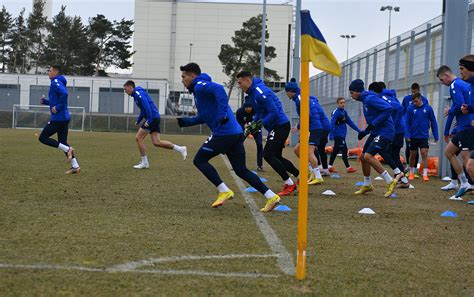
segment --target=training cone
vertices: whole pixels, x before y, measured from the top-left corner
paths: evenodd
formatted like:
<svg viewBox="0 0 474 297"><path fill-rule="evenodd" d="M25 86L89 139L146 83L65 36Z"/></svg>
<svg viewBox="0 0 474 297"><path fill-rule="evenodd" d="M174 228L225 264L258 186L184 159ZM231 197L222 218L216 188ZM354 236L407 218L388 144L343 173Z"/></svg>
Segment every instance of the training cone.
<svg viewBox="0 0 474 297"><path fill-rule="evenodd" d="M379 180L383 180L383 178L379 176L377 178L376 176L374 180L381 181Z"/></svg>
<svg viewBox="0 0 474 297"><path fill-rule="evenodd" d="M266 178L260 177L260 180L265 183L266 182L268 181Z"/></svg>
<svg viewBox="0 0 474 297"><path fill-rule="evenodd" d="M446 176L442 178L442 181L445 181L450 182L452 179L450 177Z"/></svg>
<svg viewBox="0 0 474 297"><path fill-rule="evenodd" d="M333 178L339 179L342 177L338 174L336 173L331 176Z"/></svg>
<svg viewBox="0 0 474 297"><path fill-rule="evenodd" d="M398 196L394 193L393 193L389 196L392 198L398 198Z"/></svg>
<svg viewBox="0 0 474 297"><path fill-rule="evenodd" d="M355 185L360 187L361 186L365 185L364 184L364 182L360 181L355 184Z"/></svg>
<svg viewBox="0 0 474 297"><path fill-rule="evenodd" d="M371 215L376 213L370 208L364 208L362 209L357 213L362 214L369 214Z"/></svg>
<svg viewBox="0 0 474 297"><path fill-rule="evenodd" d="M411 183L409 186L409 189L414 189L415 188Z"/></svg>
<svg viewBox="0 0 474 297"><path fill-rule="evenodd" d="M322 195L324 195L333 196L337 194L331 190L327 190L323 192Z"/></svg>
<svg viewBox="0 0 474 297"><path fill-rule="evenodd" d="M444 212L439 216L446 217L458 217L457 213L453 211L448 210Z"/></svg>
<svg viewBox="0 0 474 297"><path fill-rule="evenodd" d="M253 193L258 191L256 189L252 187L249 187L244 190L247 192Z"/></svg>
<svg viewBox="0 0 474 297"><path fill-rule="evenodd" d="M278 206L274 208L274 210L283 212L287 212L291 211L291 207L290 209L287 205L283 205L282 204L278 205Z"/></svg>
<svg viewBox="0 0 474 297"><path fill-rule="evenodd" d="M470 200L472 201L468 201L467 203L473 205L474 205L474 200Z"/></svg>

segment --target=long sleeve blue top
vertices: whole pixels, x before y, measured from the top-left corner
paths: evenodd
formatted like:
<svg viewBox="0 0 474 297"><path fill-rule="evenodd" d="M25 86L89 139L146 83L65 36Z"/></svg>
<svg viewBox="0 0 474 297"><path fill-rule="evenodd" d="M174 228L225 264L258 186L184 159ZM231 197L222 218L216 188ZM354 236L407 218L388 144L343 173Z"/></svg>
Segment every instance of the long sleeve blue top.
<svg viewBox="0 0 474 297"><path fill-rule="evenodd" d="M471 122L472 114L462 114L461 108L463 104L469 104L469 96L470 88L469 84L458 78L457 78L452 81L449 87L450 96L452 101L452 105L449 109L444 131L444 135L447 136L450 134L450 129L454 118L456 118L456 131L458 132L462 131L471 127Z"/></svg>
<svg viewBox="0 0 474 297"><path fill-rule="evenodd" d="M400 103L396 96L396 94L395 90L384 89L380 95L382 99L386 100L392 107L393 109L392 115L392 119L394 122L395 130L395 134L399 134L407 132L406 131L406 123L404 107Z"/></svg>
<svg viewBox="0 0 474 297"><path fill-rule="evenodd" d="M50 109L50 121L67 121L71 118L68 109L68 100L67 81L64 76L59 75L51 79L51 82L48 95L49 100L47 99L43 99L43 105L49 105ZM53 107L57 108L56 109L56 113L51 112Z"/></svg>
<svg viewBox="0 0 474 297"><path fill-rule="evenodd" d="M360 95L359 99L357 99L363 103L363 110L364 114L367 124L372 126L374 128L369 132L373 135L378 135L385 138L392 140L395 136L395 132L394 123L391 116L393 109L391 105L387 102L379 97L375 92L371 91L363 91Z"/></svg>
<svg viewBox="0 0 474 297"><path fill-rule="evenodd" d="M434 112L431 106L427 104L423 104L419 107L412 104L408 109L407 116L407 121L408 127L406 135L407 138L421 138L419 139L429 138L429 132L430 126L435 141L439 141L438 128Z"/></svg>
<svg viewBox="0 0 474 297"><path fill-rule="evenodd" d="M197 112L196 116L182 119L183 126L191 126L206 123L214 136L220 136L233 135L243 133L243 130L237 121L228 102L228 97L223 86L212 81L211 77L207 73L202 73L193 80L191 85L188 89L194 94ZM221 121L225 118L229 119L226 123L222 124Z"/></svg>
<svg viewBox="0 0 474 297"><path fill-rule="evenodd" d="M255 111L255 121L262 120L264 128L269 131L273 130L275 127L283 125L289 121L286 115L283 110L282 105L279 99L274 92L270 89L258 78L253 78L252 84L247 92L250 101Z"/></svg>
<svg viewBox="0 0 474 297"><path fill-rule="evenodd" d="M331 128L330 137L331 141L335 137L340 137L345 138L347 134L347 126L345 125L348 125L354 130L357 132L360 132L360 129L354 123L349 116L346 110L338 107L332 112L331 123Z"/></svg>
<svg viewBox="0 0 474 297"><path fill-rule="evenodd" d="M136 123L140 123L145 117L146 122L149 124L155 119L161 118L159 112L152 99L146 91L146 90L139 86L134 88L134 89L131 95L134 99L135 104L140 108L140 113L136 119Z"/></svg>
<svg viewBox="0 0 474 297"><path fill-rule="evenodd" d="M322 128L320 119L320 115L316 105L315 97L310 96L309 101L309 130L323 129ZM301 98L299 92L297 92L295 96L292 99L295 104L298 116L300 116L300 104ZM297 124L298 130L300 127L300 122L298 122L298 126Z"/></svg>

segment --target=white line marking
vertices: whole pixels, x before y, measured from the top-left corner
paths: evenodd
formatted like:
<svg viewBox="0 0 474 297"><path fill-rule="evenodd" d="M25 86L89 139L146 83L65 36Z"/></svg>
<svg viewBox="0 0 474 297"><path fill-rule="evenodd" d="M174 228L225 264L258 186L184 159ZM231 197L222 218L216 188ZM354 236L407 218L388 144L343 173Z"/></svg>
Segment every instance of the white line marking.
<svg viewBox="0 0 474 297"><path fill-rule="evenodd" d="M259 210L259 208L253 199L245 190L245 186L239 177L235 173L231 168L231 165L227 158L221 155L233 178L235 182L239 188L255 220L258 227L265 238L271 249L273 253L277 254L277 261L281 270L286 274L292 276L296 274L295 266L293 258L281 242L281 241L273 230L263 214Z"/></svg>
<svg viewBox="0 0 474 297"><path fill-rule="evenodd" d="M161 263L182 261L199 260L231 259L252 258L261 258L278 257L278 255L264 254L231 254L227 255L217 255L195 256L175 256L171 257L155 258L130 262L129 262L111 267L109 270L122 271L126 271L136 269L140 267L155 264Z"/></svg>

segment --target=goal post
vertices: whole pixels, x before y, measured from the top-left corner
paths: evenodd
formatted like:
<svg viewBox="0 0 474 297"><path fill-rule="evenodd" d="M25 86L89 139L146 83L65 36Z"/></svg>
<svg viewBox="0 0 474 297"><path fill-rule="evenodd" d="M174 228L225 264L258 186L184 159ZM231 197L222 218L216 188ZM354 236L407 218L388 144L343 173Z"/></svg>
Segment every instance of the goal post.
<svg viewBox="0 0 474 297"><path fill-rule="evenodd" d="M35 129L42 128L49 122L50 118L50 110L48 105L28 105L14 104L12 114L12 128L17 129ZM86 115L84 107L79 107L67 106L70 114L69 130L74 131L84 131L85 119Z"/></svg>

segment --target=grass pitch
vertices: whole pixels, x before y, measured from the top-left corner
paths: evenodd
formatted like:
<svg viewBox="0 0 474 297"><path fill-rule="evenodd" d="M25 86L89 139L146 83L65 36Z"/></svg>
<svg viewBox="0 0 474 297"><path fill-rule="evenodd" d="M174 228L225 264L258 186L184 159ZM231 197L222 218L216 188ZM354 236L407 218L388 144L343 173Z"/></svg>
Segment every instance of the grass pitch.
<svg viewBox="0 0 474 297"><path fill-rule="evenodd" d="M236 193L236 198L220 209L212 209L210 205L216 196L216 189L193 167L192 158L206 137L162 135L164 139L188 146L189 159L183 162L176 152L153 148L148 140L150 170L135 170L131 167L140 161L133 134L105 133L70 133L70 143L75 146L82 171L79 175L68 176L62 173L67 169L61 151L39 144L33 130L0 129L0 296L64 295L68 296L245 295L348 295L367 296L386 295L473 296L474 256L473 206L466 203L447 201L448 194L438 189L445 183L433 177L428 184L415 179L415 189L396 190L397 198L383 199L384 183L375 181L376 191L363 197L354 196L355 183L361 179L361 173L349 174L341 173L342 179L326 178L323 186L310 186L308 234L308 267L306 280L298 281L282 272L222 159L218 157L212 161L225 181ZM282 199L293 210L288 213L273 212L264 216L288 251L295 256L296 245L297 198L292 196ZM268 179L268 185L275 190L280 190L281 182L267 164L267 171L259 175ZM246 142L249 168L255 168L255 145L252 140ZM358 210L368 206L376 212L374 216L358 215ZM439 214L448 209L458 213L458 218L442 218ZM136 270L119 271L115 266L141 264ZM265 202L261 194L250 194L260 207ZM338 194L326 197L319 194L329 188ZM288 148L284 154L294 160L292 150ZM474 200L474 196L467 196L465 200ZM344 168L338 159L337 167ZM359 169L359 165L354 161L352 165Z"/></svg>

